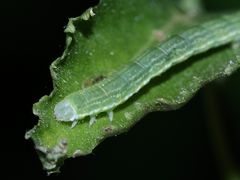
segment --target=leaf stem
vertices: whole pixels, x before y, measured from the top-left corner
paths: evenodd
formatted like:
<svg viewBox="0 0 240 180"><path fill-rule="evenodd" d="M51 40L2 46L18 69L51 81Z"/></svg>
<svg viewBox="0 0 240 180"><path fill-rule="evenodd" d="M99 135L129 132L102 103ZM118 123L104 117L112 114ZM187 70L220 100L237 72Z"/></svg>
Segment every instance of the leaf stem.
<svg viewBox="0 0 240 180"><path fill-rule="evenodd" d="M228 145L227 138L224 133L224 128L222 124L221 114L219 110L219 105L217 97L213 86L208 86L210 87L205 88L204 96L204 100L205 110L207 118L207 124L209 132L210 137L213 145L213 149L215 153L216 158L218 162L220 171L224 180L240 180L240 175L236 168L229 144Z"/></svg>

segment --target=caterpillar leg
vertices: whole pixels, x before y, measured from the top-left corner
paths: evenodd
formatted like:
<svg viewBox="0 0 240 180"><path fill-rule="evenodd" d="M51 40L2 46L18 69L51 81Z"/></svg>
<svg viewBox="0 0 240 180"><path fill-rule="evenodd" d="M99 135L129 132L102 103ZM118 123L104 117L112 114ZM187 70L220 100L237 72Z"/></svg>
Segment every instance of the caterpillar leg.
<svg viewBox="0 0 240 180"><path fill-rule="evenodd" d="M96 116L95 115L91 115L90 117L89 126L93 125L96 121Z"/></svg>
<svg viewBox="0 0 240 180"><path fill-rule="evenodd" d="M73 128L77 125L78 121L76 120L72 122L71 128Z"/></svg>
<svg viewBox="0 0 240 180"><path fill-rule="evenodd" d="M232 44L232 48L236 56L238 62L240 62L240 35Z"/></svg>
<svg viewBox="0 0 240 180"><path fill-rule="evenodd" d="M113 119L113 111L112 110L107 112L109 120L110 120L111 123Z"/></svg>
<svg viewBox="0 0 240 180"><path fill-rule="evenodd" d="M234 51L235 50L236 52L236 49L238 53L239 52L240 44L240 38L238 39L232 43L232 47Z"/></svg>

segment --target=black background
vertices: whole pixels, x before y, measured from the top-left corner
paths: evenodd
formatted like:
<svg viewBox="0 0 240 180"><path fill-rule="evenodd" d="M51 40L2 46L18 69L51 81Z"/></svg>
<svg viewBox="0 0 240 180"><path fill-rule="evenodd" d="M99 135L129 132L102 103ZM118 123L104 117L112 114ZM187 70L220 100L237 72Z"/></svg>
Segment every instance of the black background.
<svg viewBox="0 0 240 180"><path fill-rule="evenodd" d="M70 0L66 2L44 1L3 1L1 8L1 40L3 46L1 56L1 83L2 95L1 118L1 166L1 172L8 177L18 177L31 178L46 177L31 140L25 141L24 136L25 132L37 123L37 118L32 113L32 104L45 94L49 94L53 88L49 70L49 66L52 61L61 55L65 42L64 26L68 23L68 18L80 15L83 10L98 2L94 0L90 1ZM171 112L157 112L149 114L127 133L106 140L95 149L92 155L75 159L69 159L65 161L65 165L61 168L62 174L54 175L47 178L74 177L80 179L121 179L125 178L172 179L220 179L221 174L218 165L207 127L203 98L204 91L202 90L185 106L179 110ZM221 102L226 119L231 120L237 119L233 111L222 97ZM231 124L224 121L227 131L231 132ZM230 145L236 149L234 142L229 141ZM209 10L215 6L208 5ZM231 7L234 7L234 0ZM219 91L219 96L223 95Z"/></svg>

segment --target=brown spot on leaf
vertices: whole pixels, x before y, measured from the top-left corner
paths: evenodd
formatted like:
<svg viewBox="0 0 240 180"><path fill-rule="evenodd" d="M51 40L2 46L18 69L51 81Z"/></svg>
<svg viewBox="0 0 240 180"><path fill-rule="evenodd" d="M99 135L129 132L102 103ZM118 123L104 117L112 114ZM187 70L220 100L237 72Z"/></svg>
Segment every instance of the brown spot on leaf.
<svg viewBox="0 0 240 180"><path fill-rule="evenodd" d="M107 77L103 75L100 75L98 76L97 77L86 80L83 84L83 88L89 87L101 81Z"/></svg>
<svg viewBox="0 0 240 180"><path fill-rule="evenodd" d="M166 37L164 32L160 30L154 30L153 32L154 38L158 41L163 41Z"/></svg>
<svg viewBox="0 0 240 180"><path fill-rule="evenodd" d="M113 125L108 125L104 127L103 130L104 134L107 135L113 135L111 134L116 133L116 129L117 127Z"/></svg>

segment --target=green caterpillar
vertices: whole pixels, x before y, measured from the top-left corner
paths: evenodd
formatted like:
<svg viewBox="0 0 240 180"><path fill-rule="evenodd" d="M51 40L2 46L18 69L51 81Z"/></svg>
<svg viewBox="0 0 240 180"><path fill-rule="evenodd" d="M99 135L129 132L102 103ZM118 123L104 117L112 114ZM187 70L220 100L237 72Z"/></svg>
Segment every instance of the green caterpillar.
<svg viewBox="0 0 240 180"><path fill-rule="evenodd" d="M54 111L57 121L73 121L72 127L76 126L77 120L90 116L90 125L94 123L98 114L102 112L107 112L111 122L113 119L113 109L128 100L131 96L135 94L153 78L160 75L173 66L188 59L192 56L206 51L212 48L231 43L240 38L240 12L230 15L226 15L219 18L202 24L192 28L180 34L174 36L162 43L148 50L140 56L131 64L112 76L90 87L72 93L66 96L63 100L56 104Z"/></svg>

